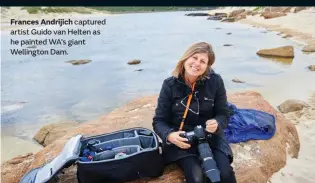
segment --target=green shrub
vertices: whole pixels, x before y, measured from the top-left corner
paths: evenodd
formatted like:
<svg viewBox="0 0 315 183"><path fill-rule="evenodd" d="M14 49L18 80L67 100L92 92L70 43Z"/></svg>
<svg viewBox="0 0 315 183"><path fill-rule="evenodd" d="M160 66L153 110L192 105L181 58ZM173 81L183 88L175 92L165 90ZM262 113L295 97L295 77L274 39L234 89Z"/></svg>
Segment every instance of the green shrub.
<svg viewBox="0 0 315 183"><path fill-rule="evenodd" d="M46 13L69 13L73 12L85 14L89 14L91 13L87 8L75 7L74 8L70 7L48 7L44 8L38 7L25 7L21 8L24 9L28 11L28 13L33 14L35 14L41 12L48 14Z"/></svg>
<svg viewBox="0 0 315 183"><path fill-rule="evenodd" d="M260 7L256 7L253 11L259 11L263 9L265 7L263 6L258 6Z"/></svg>

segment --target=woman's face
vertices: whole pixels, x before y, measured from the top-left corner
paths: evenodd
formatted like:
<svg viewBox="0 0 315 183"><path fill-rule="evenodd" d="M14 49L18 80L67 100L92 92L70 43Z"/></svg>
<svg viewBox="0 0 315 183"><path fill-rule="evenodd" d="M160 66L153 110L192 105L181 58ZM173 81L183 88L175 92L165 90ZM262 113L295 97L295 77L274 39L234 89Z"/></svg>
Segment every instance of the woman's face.
<svg viewBox="0 0 315 183"><path fill-rule="evenodd" d="M187 73L184 73L189 75L187 76L197 77L201 75L206 71L208 62L208 54L206 53L195 53L195 54L188 58L184 64L185 72Z"/></svg>

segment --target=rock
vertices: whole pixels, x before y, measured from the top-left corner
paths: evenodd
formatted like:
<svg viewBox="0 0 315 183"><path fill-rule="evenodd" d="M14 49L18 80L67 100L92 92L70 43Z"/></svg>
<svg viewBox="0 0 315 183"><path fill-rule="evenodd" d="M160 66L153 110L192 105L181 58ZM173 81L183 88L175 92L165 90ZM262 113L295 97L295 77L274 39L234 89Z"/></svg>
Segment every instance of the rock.
<svg viewBox="0 0 315 183"><path fill-rule="evenodd" d="M134 70L137 71L143 71L143 69L136 69L138 70Z"/></svg>
<svg viewBox="0 0 315 183"><path fill-rule="evenodd" d="M234 46L231 44L225 44L222 46L228 46L226 47L230 46Z"/></svg>
<svg viewBox="0 0 315 183"><path fill-rule="evenodd" d="M305 52L315 52L315 44L311 45L307 45L303 47L302 51Z"/></svg>
<svg viewBox="0 0 315 183"><path fill-rule="evenodd" d="M276 133L273 138L266 140L253 140L245 143L231 144L234 155L234 161L232 165L236 174L237 182L241 183L266 182L276 172L285 166L288 152L289 156L297 159L299 152L300 144L296 127L291 122L286 119L282 113L277 112L259 93L253 92L246 92L242 93L235 93L228 96L228 101L240 108L245 108L259 110L272 114L276 117ZM60 153L65 143L73 136L77 134L88 135L96 135L133 127L143 127L152 129L152 118L156 107L157 95L154 95L134 100L125 105L98 119L80 124L78 127L67 132L67 134L56 140L34 155L28 155L23 158L13 159L2 164L1 171L2 181L8 183L17 183L24 174L33 168L38 167L51 160ZM173 164L166 167L163 176L155 179L147 179L146 182L151 183L157 183L174 182L183 183L184 179L183 172ZM70 166L61 177L61 182L66 183L70 183L77 182L76 177L76 166ZM131 183L140 183L144 181L139 179L135 181L131 181Z"/></svg>
<svg viewBox="0 0 315 183"><path fill-rule="evenodd" d="M222 17L220 17L211 15L206 19L209 20L222 20Z"/></svg>
<svg viewBox="0 0 315 183"><path fill-rule="evenodd" d="M260 13L256 11L252 11L252 14L250 15L254 16L259 14Z"/></svg>
<svg viewBox="0 0 315 183"><path fill-rule="evenodd" d="M253 16L259 13L257 12L255 12L253 11L248 10L244 12L246 12L246 16L247 15Z"/></svg>
<svg viewBox="0 0 315 183"><path fill-rule="evenodd" d="M266 7L265 9L264 7L264 12L280 12L287 13L291 11L291 7Z"/></svg>
<svg viewBox="0 0 315 183"><path fill-rule="evenodd" d="M228 16L229 17L235 17L243 12L245 12L245 9L238 9L240 10L235 10L231 12Z"/></svg>
<svg viewBox="0 0 315 183"><path fill-rule="evenodd" d="M307 7L295 7L291 9L291 11L292 13L296 13L303 10L307 9Z"/></svg>
<svg viewBox="0 0 315 183"><path fill-rule="evenodd" d="M141 60L134 59L136 60L132 60L127 63L127 64L132 65L138 64L141 63Z"/></svg>
<svg viewBox="0 0 315 183"><path fill-rule="evenodd" d="M191 13L187 14L184 15L188 16L209 16L209 14L207 13Z"/></svg>
<svg viewBox="0 0 315 183"><path fill-rule="evenodd" d="M246 19L246 14L241 14L243 13L240 14L235 17L235 21L238 21L242 19Z"/></svg>
<svg viewBox="0 0 315 183"><path fill-rule="evenodd" d="M213 29L219 30L223 28L217 27Z"/></svg>
<svg viewBox="0 0 315 183"><path fill-rule="evenodd" d="M77 65L86 64L91 62L91 60L83 59L79 60L74 60L64 61L67 63L71 63L73 65Z"/></svg>
<svg viewBox="0 0 315 183"><path fill-rule="evenodd" d="M279 105L278 108L282 113L286 113L291 112L302 110L303 108L309 106L304 102L299 100L295 100L291 99L289 100L287 100Z"/></svg>
<svg viewBox="0 0 315 183"><path fill-rule="evenodd" d="M277 18L277 17L286 16L287 14L286 13L278 12L265 12L260 15L262 16L266 19Z"/></svg>
<svg viewBox="0 0 315 183"><path fill-rule="evenodd" d="M268 31L261 31L261 33L268 33Z"/></svg>
<svg viewBox="0 0 315 183"><path fill-rule="evenodd" d="M292 35L288 34L284 35L283 34L282 38L289 38L294 37Z"/></svg>
<svg viewBox="0 0 315 183"><path fill-rule="evenodd" d="M227 35L231 35L233 33L228 32L230 33L226 33Z"/></svg>
<svg viewBox="0 0 315 183"><path fill-rule="evenodd" d="M19 183L19 181L29 168L32 164L34 159L35 159L35 155L33 153L29 153L23 156L19 156L12 159L3 163L1 166L1 182L6 183Z"/></svg>
<svg viewBox="0 0 315 183"><path fill-rule="evenodd" d="M214 16L221 17L227 17L228 16L227 13L215 13Z"/></svg>
<svg viewBox="0 0 315 183"><path fill-rule="evenodd" d="M46 146L50 144L57 139L65 135L67 132L68 131L74 128L78 125L76 122L64 122L60 123L56 123L47 125L43 127L35 134L34 139L36 141L40 144L44 146Z"/></svg>
<svg viewBox="0 0 315 183"><path fill-rule="evenodd" d="M245 82L238 79L232 79L233 82L238 83L245 83Z"/></svg>
<svg viewBox="0 0 315 183"><path fill-rule="evenodd" d="M235 19L233 18L224 18L220 21L223 22L235 22Z"/></svg>
<svg viewBox="0 0 315 183"><path fill-rule="evenodd" d="M278 57L289 58L294 58L294 51L293 46L283 46L281 47L268 49L264 49L260 50L255 54L262 56Z"/></svg>
<svg viewBox="0 0 315 183"><path fill-rule="evenodd" d="M314 71L315 71L315 65L312 65L308 66L309 70Z"/></svg>

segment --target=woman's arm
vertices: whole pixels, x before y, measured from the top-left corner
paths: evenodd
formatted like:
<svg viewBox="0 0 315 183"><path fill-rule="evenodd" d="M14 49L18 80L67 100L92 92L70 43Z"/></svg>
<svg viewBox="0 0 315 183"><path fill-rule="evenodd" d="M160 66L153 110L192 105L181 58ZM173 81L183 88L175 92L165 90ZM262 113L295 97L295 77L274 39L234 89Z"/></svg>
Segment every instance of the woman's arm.
<svg viewBox="0 0 315 183"><path fill-rule="evenodd" d="M165 142L167 142L167 138L170 133L176 131L168 124L171 116L172 98L172 92L170 87L167 82L167 80L164 80L158 99L154 117L153 118L153 129L158 136Z"/></svg>
<svg viewBox="0 0 315 183"><path fill-rule="evenodd" d="M218 89L215 95L214 101L214 105L215 119L218 123L218 127L216 131L216 133L218 133L226 128L228 124L230 116L230 112L229 111L227 98L225 86L222 78L219 75L218 84Z"/></svg>

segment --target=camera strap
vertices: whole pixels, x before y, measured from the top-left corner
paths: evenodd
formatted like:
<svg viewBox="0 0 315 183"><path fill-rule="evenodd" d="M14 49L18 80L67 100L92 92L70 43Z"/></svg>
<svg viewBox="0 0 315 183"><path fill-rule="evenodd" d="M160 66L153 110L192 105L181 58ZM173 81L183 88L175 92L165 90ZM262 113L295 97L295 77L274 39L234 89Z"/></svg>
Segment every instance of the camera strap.
<svg viewBox="0 0 315 183"><path fill-rule="evenodd" d="M188 98L185 111L182 119L182 122L181 122L179 130L181 131L184 125L184 122L186 118L188 111L191 101L194 91L195 85L195 83L193 83L192 88L192 90L189 96L188 97Z"/></svg>

